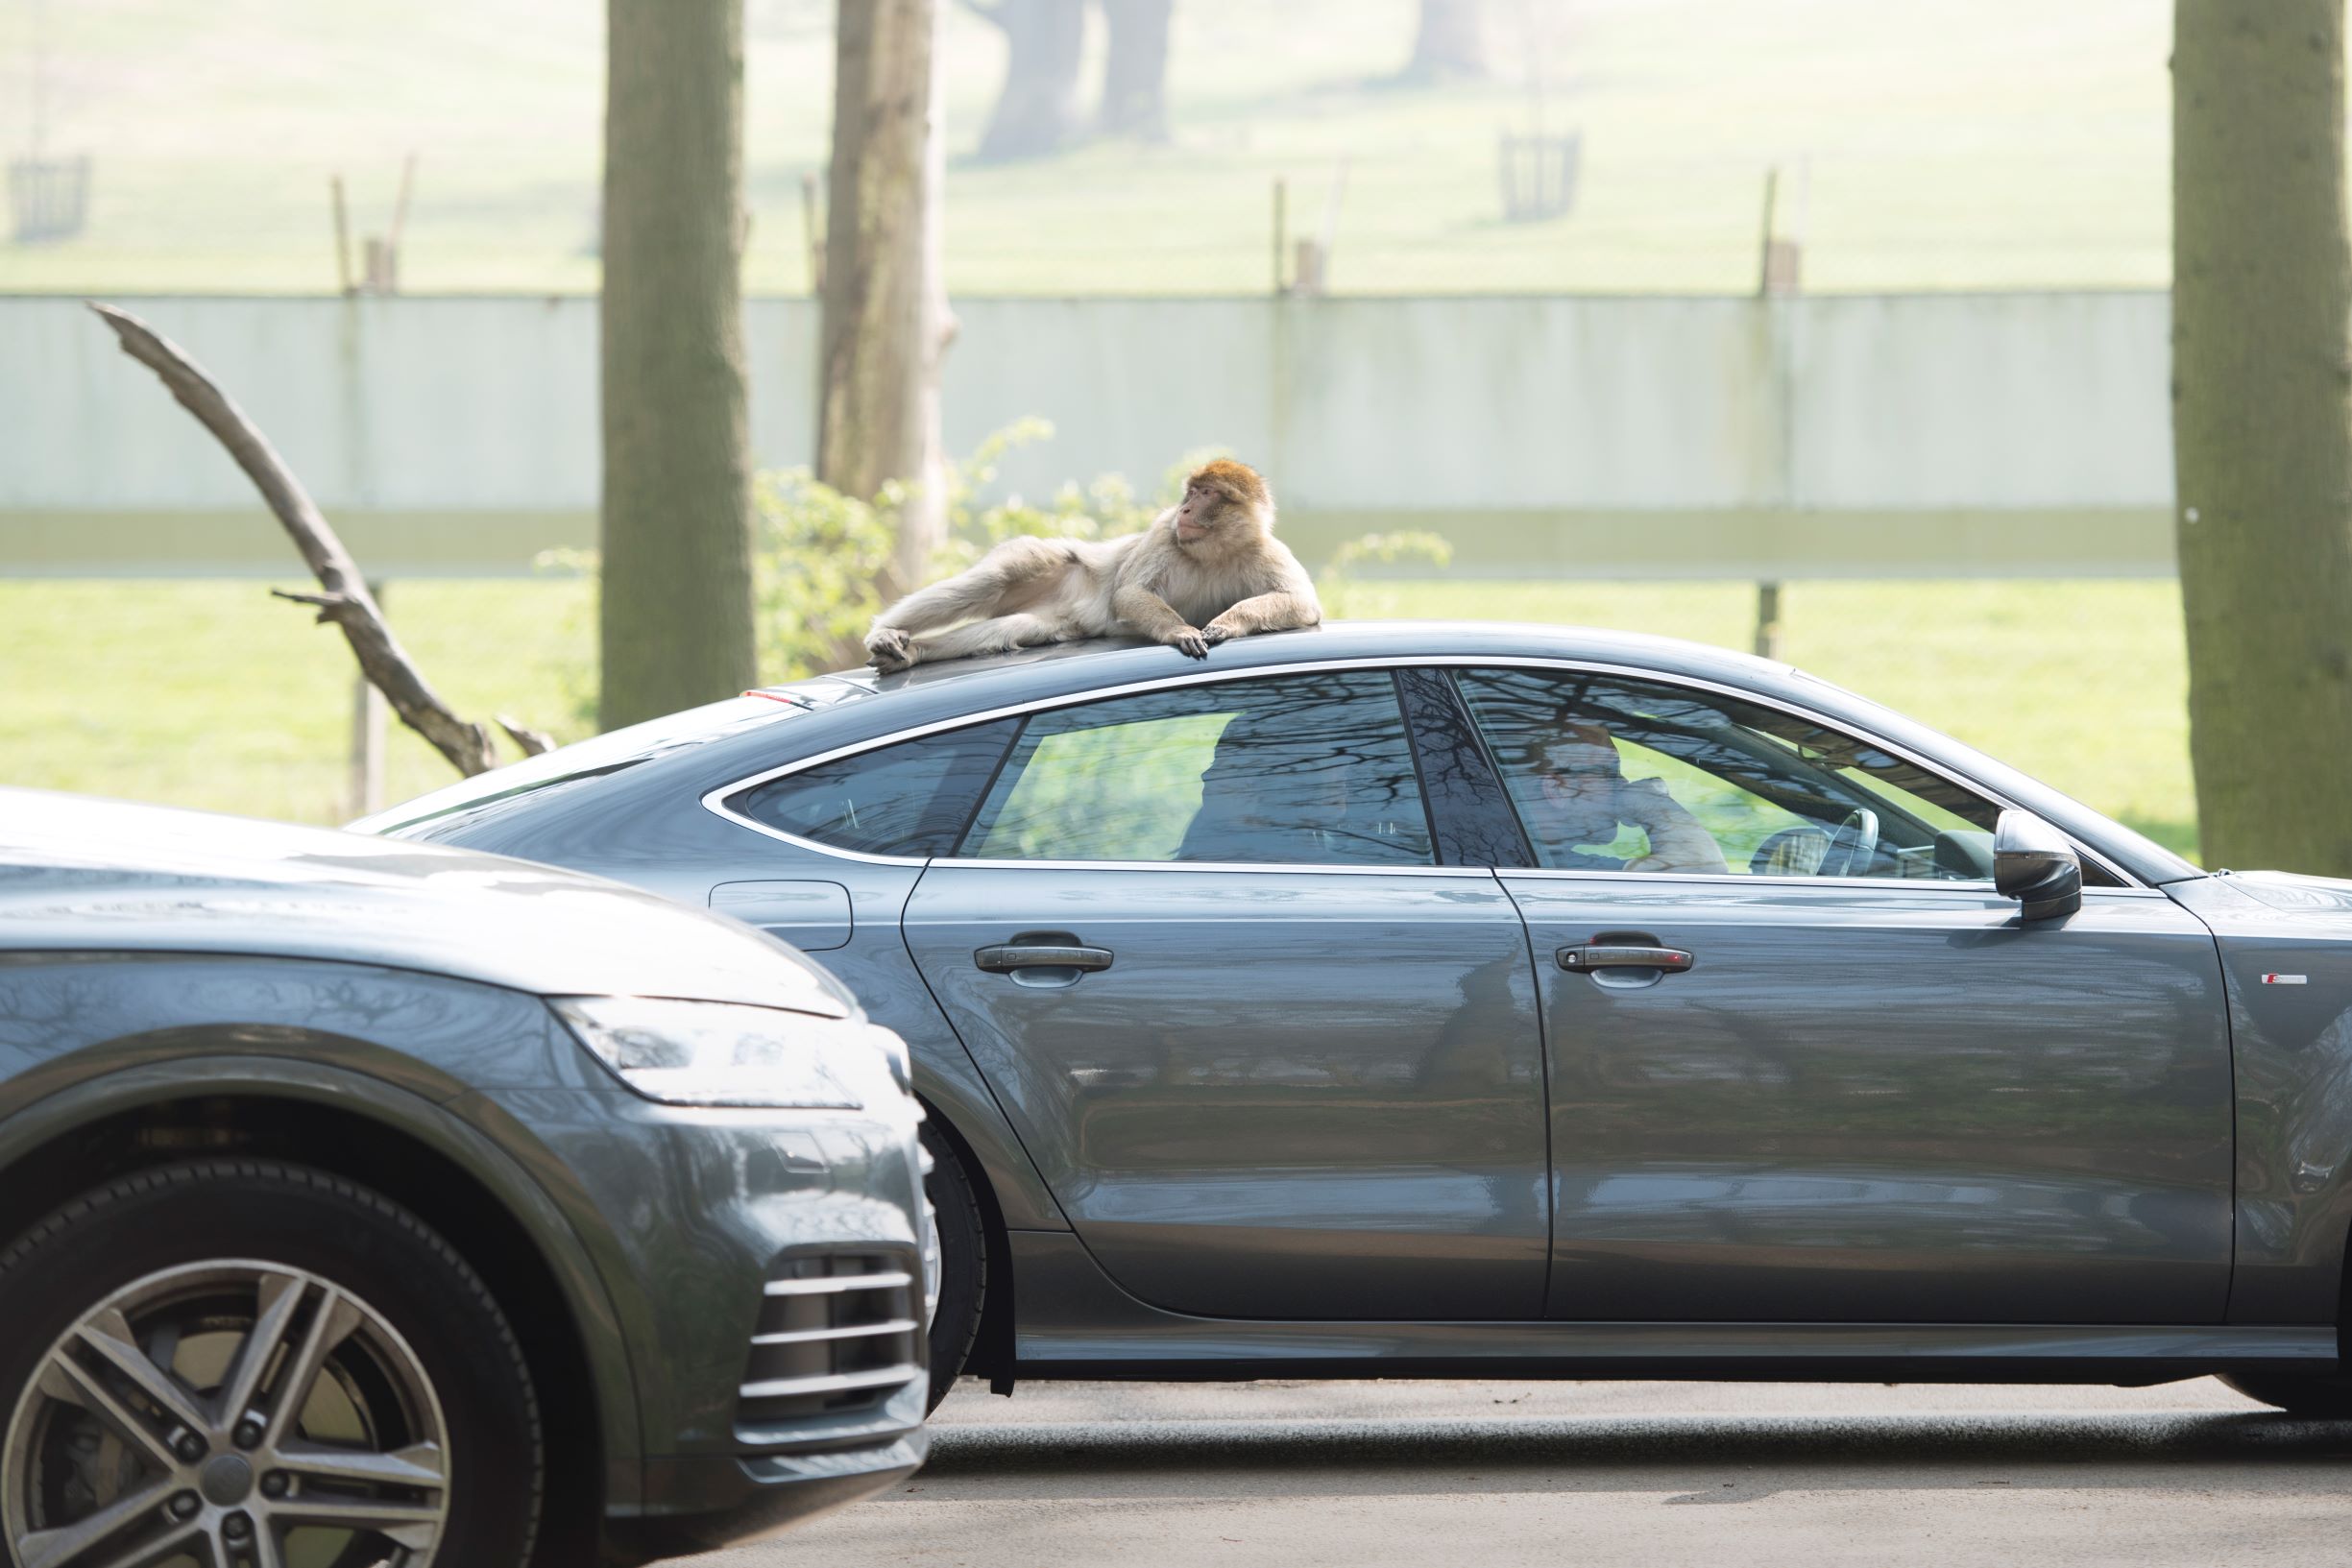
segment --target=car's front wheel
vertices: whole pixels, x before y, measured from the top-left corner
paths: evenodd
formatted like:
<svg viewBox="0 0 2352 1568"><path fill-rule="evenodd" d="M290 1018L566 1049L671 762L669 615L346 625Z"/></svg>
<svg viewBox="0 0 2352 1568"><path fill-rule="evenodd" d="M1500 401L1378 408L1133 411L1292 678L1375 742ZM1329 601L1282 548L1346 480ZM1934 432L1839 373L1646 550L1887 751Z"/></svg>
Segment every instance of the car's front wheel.
<svg viewBox="0 0 2352 1568"><path fill-rule="evenodd" d="M315 1170L265 1161L220 1160L174 1166L124 1176L76 1199L0 1253L0 1537L21 1568L127 1562L391 1564L396 1568L524 1562L535 1535L543 1484L541 1433L529 1379L514 1335L478 1275L428 1227L380 1195Z"/></svg>
<svg viewBox="0 0 2352 1568"><path fill-rule="evenodd" d="M2223 1377L2221 1381L2243 1394L2298 1416L2313 1419L2352 1419L2352 1376L2340 1374L2325 1376L2250 1373Z"/></svg>

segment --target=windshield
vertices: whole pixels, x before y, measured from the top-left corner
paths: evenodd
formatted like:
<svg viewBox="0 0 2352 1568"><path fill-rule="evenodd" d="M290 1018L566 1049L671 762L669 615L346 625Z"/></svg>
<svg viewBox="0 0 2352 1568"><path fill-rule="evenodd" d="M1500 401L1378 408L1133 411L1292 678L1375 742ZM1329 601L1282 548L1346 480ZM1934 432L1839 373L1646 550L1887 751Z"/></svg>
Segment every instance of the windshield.
<svg viewBox="0 0 2352 1568"><path fill-rule="evenodd" d="M846 683L810 682L795 686L766 688L610 732L458 782L345 825L350 832L390 835L454 813L587 777L607 773L814 710L864 691Z"/></svg>

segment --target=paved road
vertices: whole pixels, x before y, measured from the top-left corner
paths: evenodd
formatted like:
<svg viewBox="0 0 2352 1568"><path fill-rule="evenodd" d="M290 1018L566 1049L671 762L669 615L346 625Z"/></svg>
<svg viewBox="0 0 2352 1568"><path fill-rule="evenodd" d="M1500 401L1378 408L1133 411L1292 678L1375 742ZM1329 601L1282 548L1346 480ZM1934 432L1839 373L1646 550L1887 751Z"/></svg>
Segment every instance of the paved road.
<svg viewBox="0 0 2352 1568"><path fill-rule="evenodd" d="M694 1568L922 1564L959 1568L1284 1564L1284 1568L1366 1568L1371 1564L1816 1568L1831 1564L2028 1565L2340 1565L2352 1560L2352 1423L2296 1423L2202 1380L2152 1389L1621 1384L1359 1383L1181 1386L1031 1385L1007 1402L968 1384L938 1411L933 1462L900 1492L830 1515L772 1542L693 1559Z"/></svg>

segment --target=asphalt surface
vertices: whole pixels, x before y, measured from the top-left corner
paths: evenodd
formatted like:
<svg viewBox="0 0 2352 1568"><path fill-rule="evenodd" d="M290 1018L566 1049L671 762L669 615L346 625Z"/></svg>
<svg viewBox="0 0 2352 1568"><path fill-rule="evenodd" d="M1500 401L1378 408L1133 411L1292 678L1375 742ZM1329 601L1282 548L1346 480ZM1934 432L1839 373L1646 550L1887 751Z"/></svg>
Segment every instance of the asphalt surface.
<svg viewBox="0 0 2352 1568"><path fill-rule="evenodd" d="M923 1564L953 1568L1105 1564L1366 1568L1367 1564L1816 1568L1829 1564L2036 1565L2341 1565L2352 1561L2352 1423L2295 1422L2206 1379L2150 1389L1695 1384L1301 1383L1189 1386L1032 1384L1007 1401L968 1383L939 1409L932 1462L900 1490L817 1519L775 1540L692 1559L695 1568Z"/></svg>

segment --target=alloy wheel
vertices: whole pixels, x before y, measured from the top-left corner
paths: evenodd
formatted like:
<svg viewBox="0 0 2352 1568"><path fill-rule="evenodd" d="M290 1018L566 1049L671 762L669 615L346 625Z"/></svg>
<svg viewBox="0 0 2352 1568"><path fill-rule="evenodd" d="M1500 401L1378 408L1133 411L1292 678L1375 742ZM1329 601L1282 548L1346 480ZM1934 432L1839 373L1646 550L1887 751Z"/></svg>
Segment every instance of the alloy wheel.
<svg viewBox="0 0 2352 1568"><path fill-rule="evenodd" d="M319 1274L273 1263L224 1259L173 1266L122 1287L85 1314L48 1349L17 1401L0 1445L0 1524L22 1568L424 1568L433 1562L449 1513L449 1453L440 1404L424 1365L395 1329L365 1301Z"/></svg>

